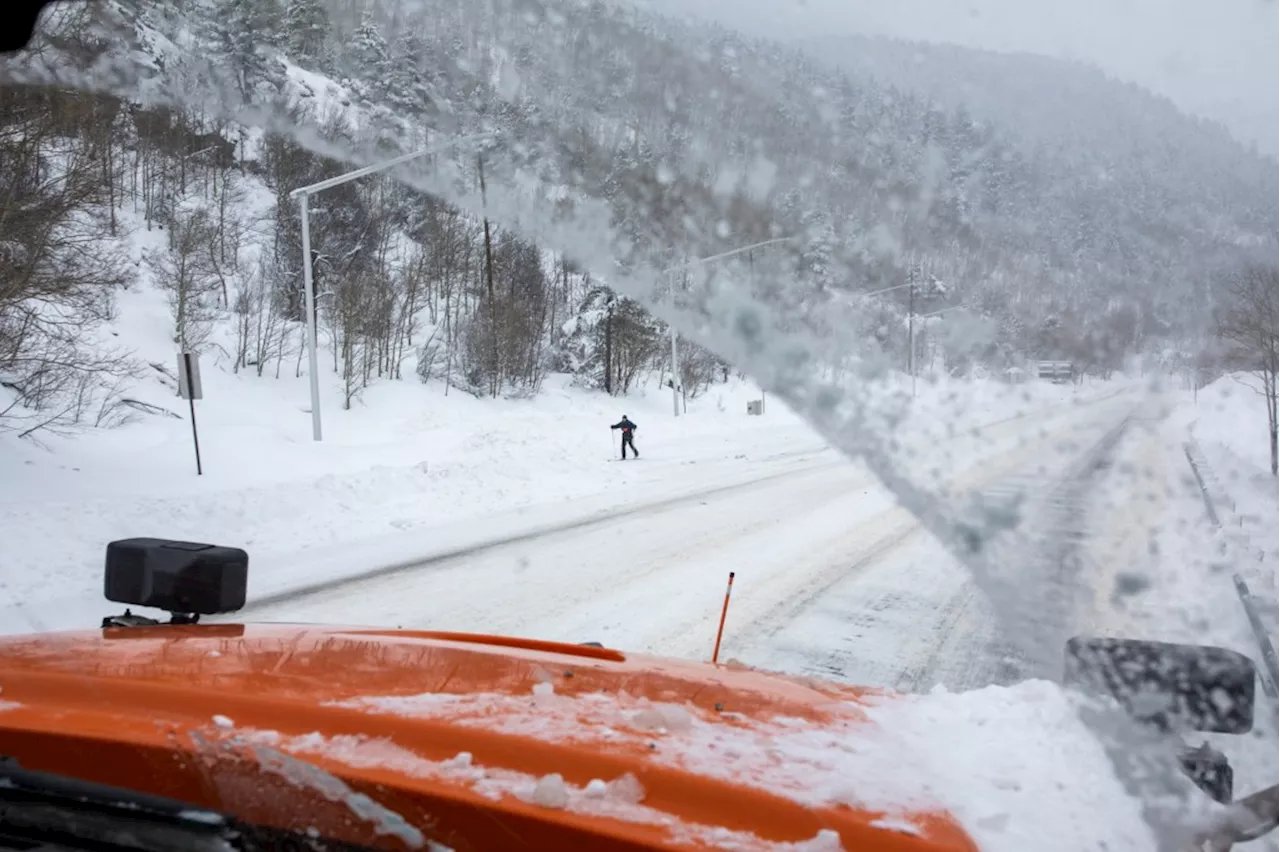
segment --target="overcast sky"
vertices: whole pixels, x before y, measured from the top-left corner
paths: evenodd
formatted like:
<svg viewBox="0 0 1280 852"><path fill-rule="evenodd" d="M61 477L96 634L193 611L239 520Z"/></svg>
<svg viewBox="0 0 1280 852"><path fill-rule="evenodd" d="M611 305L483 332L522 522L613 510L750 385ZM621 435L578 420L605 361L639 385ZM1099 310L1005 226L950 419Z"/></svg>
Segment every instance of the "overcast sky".
<svg viewBox="0 0 1280 852"><path fill-rule="evenodd" d="M798 38L849 33L879 34L1007 51L1025 51L1089 62L1111 74L1167 96L1186 111L1221 121L1242 141L1256 141L1260 150L1276 155L1280 104L1277 0L635 0L669 14L698 14L755 35Z"/></svg>

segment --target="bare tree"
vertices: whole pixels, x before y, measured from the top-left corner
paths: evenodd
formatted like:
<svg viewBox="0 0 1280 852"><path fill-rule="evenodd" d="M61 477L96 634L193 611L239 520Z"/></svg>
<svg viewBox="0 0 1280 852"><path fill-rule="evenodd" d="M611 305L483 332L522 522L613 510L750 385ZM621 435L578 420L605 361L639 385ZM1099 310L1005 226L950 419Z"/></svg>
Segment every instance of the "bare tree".
<svg viewBox="0 0 1280 852"><path fill-rule="evenodd" d="M679 384L682 393L690 398L695 398L723 376L726 366L725 362L706 349L680 337L678 341L680 375ZM655 345L659 361L667 354L661 345ZM669 364L663 362L664 369L669 369Z"/></svg>
<svg viewBox="0 0 1280 852"><path fill-rule="evenodd" d="M1249 375L1244 381L1264 398L1267 413L1271 471L1274 477L1280 469L1277 446L1277 372L1280 367L1280 303L1277 266L1252 265L1229 277L1225 287L1225 302L1216 313L1216 329L1226 348L1226 361L1233 368Z"/></svg>
<svg viewBox="0 0 1280 852"><path fill-rule="evenodd" d="M243 279L235 291L234 299L230 307L235 321L235 350L233 362L233 372L238 373L240 369L248 364L255 310L255 294L252 281Z"/></svg>
<svg viewBox="0 0 1280 852"><path fill-rule="evenodd" d="M211 261L209 246L217 240L216 226L208 211L203 207L175 213L168 231L169 243L166 249L148 254L147 261L155 276L157 285L166 291L173 314L175 342L181 352L197 351L208 339L216 313L219 280L216 267Z"/></svg>
<svg viewBox="0 0 1280 852"><path fill-rule="evenodd" d="M237 372L242 368L253 366L258 376L262 376L269 361L275 357L278 363L284 346L286 323L282 314L282 299L272 279L274 267L265 255L260 255L256 269L252 273L241 277L233 298L232 309L236 327L236 355L233 369Z"/></svg>
<svg viewBox="0 0 1280 852"><path fill-rule="evenodd" d="M369 273L357 279L344 281L333 290L334 297L331 301L329 317L335 344L335 356L343 383L343 410L349 410L353 401L367 383L367 359L376 340L376 332L380 324L374 315L378 298L376 282Z"/></svg>
<svg viewBox="0 0 1280 852"><path fill-rule="evenodd" d="M387 341L387 361L386 366L389 376L398 380L401 376L401 367L406 351L413 346L413 341L419 325L419 313L424 301L428 302L434 316L434 304L429 298L426 254L419 248L415 248L407 262L402 265L398 272L395 290L398 291L392 323L391 339Z"/></svg>
<svg viewBox="0 0 1280 852"><path fill-rule="evenodd" d="M58 429L78 424L89 414L106 384L129 371L128 358L96 351L89 342L92 327L111 318L113 291L125 281L119 255L111 249L109 217L101 214L106 197L101 164L94 159L90 144L68 132L83 118L85 103L75 95L49 89L11 87L0 90L0 389L0 422L28 437L40 429Z"/></svg>
<svg viewBox="0 0 1280 852"><path fill-rule="evenodd" d="M241 215L236 215L233 211L242 210L248 196L230 168L213 170L215 194L213 207L208 216L213 233L205 248L208 264L218 280L222 308L230 307L228 279L241 272L241 254L245 241L246 231L262 221L248 221Z"/></svg>

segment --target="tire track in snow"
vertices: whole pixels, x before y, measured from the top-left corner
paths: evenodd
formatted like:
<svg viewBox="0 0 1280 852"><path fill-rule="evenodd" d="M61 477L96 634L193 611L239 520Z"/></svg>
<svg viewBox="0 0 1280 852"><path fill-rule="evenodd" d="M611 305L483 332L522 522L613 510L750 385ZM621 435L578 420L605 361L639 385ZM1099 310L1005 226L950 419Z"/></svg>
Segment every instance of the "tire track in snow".
<svg viewBox="0 0 1280 852"><path fill-rule="evenodd" d="M430 562L428 570L404 570L354 583L346 583L269 606L258 606L255 620L275 618L331 620L336 612L345 620L400 626L521 634L568 641L607 640L618 647L641 651L645 638L635 628L656 610L680 604L700 567L712 565L738 543L770 536L777 527L815 513L859 486L869 486L870 474L847 462L814 468L691 499L619 514L539 536L482 547ZM608 631L612 626L625 630L616 642Z"/></svg>
<svg viewBox="0 0 1280 852"><path fill-rule="evenodd" d="M885 531L860 555L833 569L825 582L816 583L801 598L784 602L766 618L762 637L746 645L740 655L748 663L906 690L924 689L938 681L952 689L1024 679L1028 662L995 629L998 624L993 606L952 556L910 519ZM1054 585L1066 583L1074 573L1062 567L1066 552L1063 545L1079 538L1080 524L1067 518L1083 519L1078 498L1068 492L1070 487L1093 470L1124 429L1130 409L1125 406L1118 426L1108 426L1101 439L1077 454L1046 490L1044 469L1028 471L1042 453L1041 447L1021 447L976 464L947 484L951 490L980 489L988 501L1020 502L1026 515L1017 535L1000 544L1012 560L1030 543L1042 554L1048 546L1050 557L1038 560Z"/></svg>
<svg viewBox="0 0 1280 852"><path fill-rule="evenodd" d="M737 570L746 581L736 588L727 638L769 623L781 600L795 603L813 595L814 586L829 585L848 573L850 553L867 563L923 540L914 517L893 505L893 499L861 465L842 460L671 500L619 514L576 521L398 567L375 577L341 583L253 608L252 618L331 621L518 634L565 641L599 640L619 649L704 658L709 652L727 570ZM958 484L983 479L1043 452L1037 447L1004 445L1027 431L1054 425L1059 433L1100 416L1090 405L984 431L975 438L980 447L994 440L999 451L973 463ZM725 657L731 656L732 641L726 643Z"/></svg>
<svg viewBox="0 0 1280 852"><path fill-rule="evenodd" d="M676 496L638 503L610 512L593 512L542 524L517 523L514 529L497 535L385 562L355 573L345 573L302 585L292 584L286 589L256 596L242 612L259 618L260 613L325 592L404 572L431 570L456 558L478 555L513 544L531 543L545 537L609 524L624 512L635 517L652 510L697 505L705 499L716 498L740 489L781 480L810 471L829 463L847 463L847 459L832 449L812 446L767 456L756 461L776 462L788 459L786 469L761 476L740 478L708 488L682 492ZM994 437L1010 429L1021 430L1028 424L1078 412L1116 398L1122 391L1112 391L1095 397L1057 403L1038 410L1030 410L962 430L964 439L977 434Z"/></svg>
<svg viewBox="0 0 1280 852"><path fill-rule="evenodd" d="M433 554L425 554L379 566L367 571L330 580L295 587L278 593L260 596L239 612L257 617L260 611L272 609L313 596L405 572L415 572L445 565L453 560L562 533L577 531L613 523L622 515L635 517L701 503L718 496L810 473L824 468L833 462L817 455L800 455L795 461L800 464L796 467L744 480L739 480L705 489L637 504L612 512L590 514L493 537L459 547L449 548Z"/></svg>
<svg viewBox="0 0 1280 852"><path fill-rule="evenodd" d="M1134 412L1130 410L1046 489L1029 491L1025 522L1012 534L994 543L1004 555L1002 565L1017 568L1000 579L998 594L1003 594L1001 631L991 636L983 656L995 663L981 672L984 679L970 685L992 682L1006 684L1036 677L1057 681L1061 673L1061 648L1083 622L1093 594L1087 581L1089 556L1082 546L1088 535L1088 504L1099 473L1108 469L1117 445L1129 429ZM1028 572L1034 572L1035 580L1027 580Z"/></svg>
<svg viewBox="0 0 1280 852"><path fill-rule="evenodd" d="M847 580L849 576L881 559L906 542L909 537L923 531L915 517L904 508L895 507L870 520L865 526L870 530L871 544L859 548L846 563L833 566L810 586L779 602L772 611L762 614L762 620L771 625L766 632L770 635L777 632L784 623L818 599L835 584ZM977 459L941 483L949 492L962 494L970 491L991 489L1002 498L1012 492L1025 493L1041 474L1016 474L1043 454L1042 447L1021 445L998 452L989 457ZM1070 423L1058 427L1057 434L1071 431L1078 424ZM1008 418L999 425L1013 424L1022 418Z"/></svg>

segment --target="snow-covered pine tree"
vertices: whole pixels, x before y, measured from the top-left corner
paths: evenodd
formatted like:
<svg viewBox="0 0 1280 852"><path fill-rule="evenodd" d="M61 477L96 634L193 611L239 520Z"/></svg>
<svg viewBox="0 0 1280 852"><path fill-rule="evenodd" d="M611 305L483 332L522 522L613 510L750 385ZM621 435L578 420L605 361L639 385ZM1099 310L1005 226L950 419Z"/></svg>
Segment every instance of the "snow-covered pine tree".
<svg viewBox="0 0 1280 852"><path fill-rule="evenodd" d="M435 111L431 70L434 64L431 50L426 41L412 29L401 29L398 34L392 50L387 95L390 105L403 113L404 118L411 120L432 115Z"/></svg>
<svg viewBox="0 0 1280 852"><path fill-rule="evenodd" d="M228 65L236 87L246 104L262 96L261 87L275 84L273 67L268 61L268 51L281 45L283 14L277 0L225 0L214 6L211 24L214 42L221 50L223 59Z"/></svg>
<svg viewBox="0 0 1280 852"><path fill-rule="evenodd" d="M352 66L351 71L354 78L363 82L366 89L373 93L385 95L393 70L388 45L377 22L366 11L353 37L350 54Z"/></svg>
<svg viewBox="0 0 1280 852"><path fill-rule="evenodd" d="M326 44L330 26L327 10L321 0L288 0L284 18L285 44L291 58L296 62L325 70L328 63Z"/></svg>

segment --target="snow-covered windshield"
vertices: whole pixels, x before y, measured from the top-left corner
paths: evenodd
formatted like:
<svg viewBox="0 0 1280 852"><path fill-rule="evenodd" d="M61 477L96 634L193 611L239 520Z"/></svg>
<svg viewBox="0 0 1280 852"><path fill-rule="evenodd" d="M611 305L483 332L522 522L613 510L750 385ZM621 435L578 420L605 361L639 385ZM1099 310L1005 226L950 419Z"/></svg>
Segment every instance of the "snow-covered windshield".
<svg viewBox="0 0 1280 852"><path fill-rule="evenodd" d="M93 626L101 619L101 548L112 539L149 534L245 547L253 554L247 619L359 623L525 635L703 660L711 654L727 574L736 576L720 657L770 669L920 693L943 689L1026 715L1062 677L1064 643L1074 635L1101 635L1218 645L1250 655L1260 670L1254 733L1210 739L1231 756L1240 795L1276 781L1274 648L1277 617L1276 4L1019 4L839 3L510 0L387 3L352 0L107 0L52 6L30 49L0 62L0 630L10 633ZM1115 843L1129 831L1103 817L1067 843ZM978 807L965 818L995 838L1006 824ZM1133 781L1133 814L1157 795Z"/></svg>

